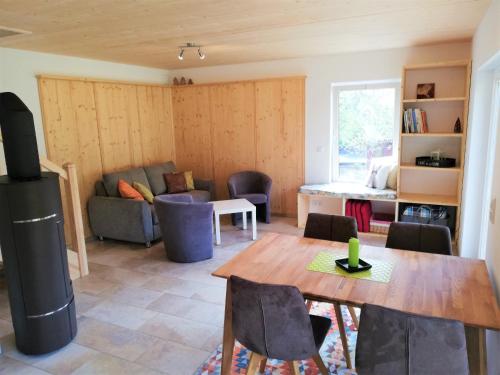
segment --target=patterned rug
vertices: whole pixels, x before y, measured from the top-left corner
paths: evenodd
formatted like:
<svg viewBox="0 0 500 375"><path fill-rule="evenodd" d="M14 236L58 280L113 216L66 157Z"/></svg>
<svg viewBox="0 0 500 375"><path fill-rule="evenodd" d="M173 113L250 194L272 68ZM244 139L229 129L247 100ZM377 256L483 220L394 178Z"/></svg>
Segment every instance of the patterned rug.
<svg viewBox="0 0 500 375"><path fill-rule="evenodd" d="M322 346L320 354L329 370L331 374L355 374L355 372L346 368L345 360L334 311L333 306L329 304L321 303L314 303L311 310L311 314L326 316L332 320L332 326ZM222 348L221 344L195 373L195 375L205 375L220 374L221 370ZM234 350L232 366L232 374L246 374L246 370L249 360L249 351L237 342ZM355 354L354 351L356 342L357 332L351 318L347 308L343 305L342 312L351 355L351 359L354 363ZM265 375L286 375L291 374L290 370L286 362L275 360L268 360ZM308 375L315 375L320 373L312 359L301 362L299 367L301 374Z"/></svg>

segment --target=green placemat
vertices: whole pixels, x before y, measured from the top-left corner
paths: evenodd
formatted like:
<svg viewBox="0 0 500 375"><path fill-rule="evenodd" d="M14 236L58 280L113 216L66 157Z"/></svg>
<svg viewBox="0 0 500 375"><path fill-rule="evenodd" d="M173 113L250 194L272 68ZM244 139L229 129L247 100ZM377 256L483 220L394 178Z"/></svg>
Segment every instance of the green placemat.
<svg viewBox="0 0 500 375"><path fill-rule="evenodd" d="M318 253L312 262L307 266L307 270L316 272L320 272L355 278L363 279L380 282L387 283L390 281L392 272L394 265L394 261L361 258L372 265L371 270L353 273L349 273L338 267L335 263L336 259L346 258L346 252L337 251L325 251Z"/></svg>

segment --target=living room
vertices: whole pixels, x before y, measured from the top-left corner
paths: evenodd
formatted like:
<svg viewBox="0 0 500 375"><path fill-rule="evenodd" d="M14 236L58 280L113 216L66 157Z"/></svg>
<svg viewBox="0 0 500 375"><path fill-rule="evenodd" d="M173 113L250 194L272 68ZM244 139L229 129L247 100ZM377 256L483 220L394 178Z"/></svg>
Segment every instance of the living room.
<svg viewBox="0 0 500 375"><path fill-rule="evenodd" d="M493 353L500 349L500 268L498 219L495 213L499 194L500 1L283 2L164 2L136 1L51 2L23 1L1 3L0 16L0 123L2 130L0 161L0 250L0 373L68 374L117 373L215 374L219 373L314 374L451 373L498 374L500 363Z"/></svg>

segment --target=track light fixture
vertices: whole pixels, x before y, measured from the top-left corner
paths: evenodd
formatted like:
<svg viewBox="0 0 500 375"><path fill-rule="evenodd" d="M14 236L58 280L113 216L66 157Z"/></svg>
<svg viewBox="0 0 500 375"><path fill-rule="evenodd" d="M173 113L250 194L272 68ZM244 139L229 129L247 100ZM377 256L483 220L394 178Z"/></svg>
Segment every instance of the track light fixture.
<svg viewBox="0 0 500 375"><path fill-rule="evenodd" d="M192 49L196 48L200 60L204 60L206 57L205 53L201 50L202 46L191 42L187 42L187 43L178 47L179 49L178 59L181 60L185 59L184 58L184 53L185 49Z"/></svg>
<svg viewBox="0 0 500 375"><path fill-rule="evenodd" d="M206 56L205 55L201 50L200 46L198 49L198 54L200 59L203 60L204 60Z"/></svg>

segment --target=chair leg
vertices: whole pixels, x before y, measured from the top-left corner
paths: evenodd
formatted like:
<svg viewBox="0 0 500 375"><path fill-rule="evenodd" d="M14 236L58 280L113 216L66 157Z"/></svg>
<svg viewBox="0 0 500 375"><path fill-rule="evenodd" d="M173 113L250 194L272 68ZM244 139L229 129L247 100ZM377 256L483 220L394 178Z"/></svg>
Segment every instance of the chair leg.
<svg viewBox="0 0 500 375"><path fill-rule="evenodd" d="M265 370L267 362L267 358L263 358L260 363L259 371L261 374L265 373Z"/></svg>
<svg viewBox="0 0 500 375"><path fill-rule="evenodd" d="M351 306L347 306L353 322L357 330L359 328L359 324L358 319L356 313L354 309L355 308Z"/></svg>
<svg viewBox="0 0 500 375"><path fill-rule="evenodd" d="M292 375L300 375L299 365L298 361L287 361L288 365L290 368Z"/></svg>
<svg viewBox="0 0 500 375"><path fill-rule="evenodd" d="M345 327L342 316L340 304L335 302L336 303L333 303L335 311L337 321L339 329L340 336L342 343L344 354L344 356L346 360L346 364L347 368L352 369L350 354L348 344L347 338L345 330Z"/></svg>
<svg viewBox="0 0 500 375"><path fill-rule="evenodd" d="M306 308L309 313L312 307L312 302L314 301L310 300L306 300Z"/></svg>
<svg viewBox="0 0 500 375"><path fill-rule="evenodd" d="M319 370L322 375L327 375L329 374L329 370L328 369L324 363L319 353L317 355L313 356L313 359L317 366Z"/></svg>
<svg viewBox="0 0 500 375"><path fill-rule="evenodd" d="M261 360L265 358L259 354L252 352L251 351L249 363L247 367L247 374L250 375L254 375L256 372Z"/></svg>

